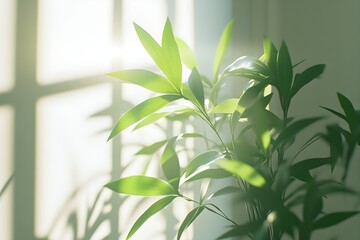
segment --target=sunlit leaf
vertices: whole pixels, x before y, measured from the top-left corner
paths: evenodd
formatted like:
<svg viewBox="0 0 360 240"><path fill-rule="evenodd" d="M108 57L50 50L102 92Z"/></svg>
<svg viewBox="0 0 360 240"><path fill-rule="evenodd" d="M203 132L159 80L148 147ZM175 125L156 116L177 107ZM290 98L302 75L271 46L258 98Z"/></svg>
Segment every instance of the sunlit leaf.
<svg viewBox="0 0 360 240"><path fill-rule="evenodd" d="M131 238L142 225L151 217L163 209L173 201L176 197L177 196L168 196L166 197L161 199L156 202L149 207L136 221L133 225L128 234L126 238L127 240Z"/></svg>
<svg viewBox="0 0 360 240"><path fill-rule="evenodd" d="M227 194L239 193L240 192L240 188L239 187L231 186L227 186L223 188L222 188L219 190L215 192L210 196L209 195L208 199Z"/></svg>
<svg viewBox="0 0 360 240"><path fill-rule="evenodd" d="M277 72L277 58L278 52L276 48L269 38L265 37L264 36L263 43L264 53L266 62L270 69L273 74L276 74Z"/></svg>
<svg viewBox="0 0 360 240"><path fill-rule="evenodd" d="M131 176L116 180L105 185L108 188L116 192L124 194L143 196L151 196L172 195L177 195L178 193L170 184L165 181L161 179L147 176Z"/></svg>
<svg viewBox="0 0 360 240"><path fill-rule="evenodd" d="M204 106L204 91L201 77L199 73L196 68L193 68L191 74L190 74L188 83L191 90L198 101L203 108Z"/></svg>
<svg viewBox="0 0 360 240"><path fill-rule="evenodd" d="M227 49L228 49L230 43L233 25L234 25L234 21L230 21L232 22L228 23L223 32L217 47L215 55L213 69L213 73L214 79L217 79L218 77L219 69L223 60L225 54Z"/></svg>
<svg viewBox="0 0 360 240"><path fill-rule="evenodd" d="M130 126L135 123L141 120L151 114L160 109L171 102L176 100L180 98L180 96L176 95L164 95L148 99L134 107L123 115L120 118L114 127L108 139L109 140Z"/></svg>
<svg viewBox="0 0 360 240"><path fill-rule="evenodd" d="M318 220L313 223L312 228L315 229L326 228L335 225L348 219L360 213L357 211L350 211L348 212L340 212L328 214Z"/></svg>
<svg viewBox="0 0 360 240"><path fill-rule="evenodd" d="M265 179L261 174L256 171L256 169L244 162L237 160L231 160L225 159L227 160L221 160L217 162L218 165L225 170L241 178L252 185L256 187L260 187L264 185L266 183Z"/></svg>
<svg viewBox="0 0 360 240"><path fill-rule="evenodd" d="M198 64L194 53L192 49L190 48L186 42L179 38L175 38L177 43L182 61L189 69L198 68Z"/></svg>
<svg viewBox="0 0 360 240"><path fill-rule="evenodd" d="M181 237L185 229L189 227L193 222L201 213L204 209L204 206L200 206L194 209L190 212L187 215L181 224L179 228L177 236L177 240L179 240Z"/></svg>
<svg viewBox="0 0 360 240"><path fill-rule="evenodd" d="M315 65L307 69L301 73L300 74L296 74L295 77L293 85L291 88L291 97L295 96L295 95L300 89L313 80L319 77L324 72L325 68L325 64L317 64L319 65Z"/></svg>
<svg viewBox="0 0 360 240"><path fill-rule="evenodd" d="M187 177L193 173L199 168L205 165L212 163L217 160L223 156L222 154L216 151L208 151L197 156L193 159L190 161L185 170L185 177Z"/></svg>
<svg viewBox="0 0 360 240"><path fill-rule="evenodd" d="M213 169L209 168L211 169L206 169L195 174L186 179L185 182L190 182L205 179L220 179L229 177L233 176L230 173L222 169Z"/></svg>
<svg viewBox="0 0 360 240"><path fill-rule="evenodd" d="M158 112L160 113L156 113L150 114L150 115L146 117L137 124L134 128L134 130L136 130L143 127L153 123L166 116L170 114L170 112Z"/></svg>
<svg viewBox="0 0 360 240"><path fill-rule="evenodd" d="M230 99L226 99L215 106L215 107L209 112L213 114L222 113L228 113L228 114L232 113L236 110L239 100L240 99L234 98L228 98Z"/></svg>
<svg viewBox="0 0 360 240"><path fill-rule="evenodd" d="M234 61L234 62L227 67L225 69L222 74L222 76L241 76L246 78L253 79L259 81L265 81L269 80L269 70L267 66L257 58L249 56L243 56Z"/></svg>
<svg viewBox="0 0 360 240"><path fill-rule="evenodd" d="M133 69L131 70L126 70L115 72L109 73L106 75L116 78L120 79L129 83L135 84L152 91L154 92L161 93L176 93L178 92L170 82L162 76L152 72L146 70L138 69Z"/></svg>
<svg viewBox="0 0 360 240"><path fill-rule="evenodd" d="M148 146L146 146L142 148L137 152L136 151L135 155L150 155L154 153L160 149L162 147L169 141L167 140L161 140L163 141L156 142Z"/></svg>
<svg viewBox="0 0 360 240"><path fill-rule="evenodd" d="M164 27L162 38L162 51L164 58L165 62L164 69L162 69L165 74L177 89L180 89L181 85L182 77L182 67L180 55L178 47L175 39L170 21L167 18L167 20Z"/></svg>

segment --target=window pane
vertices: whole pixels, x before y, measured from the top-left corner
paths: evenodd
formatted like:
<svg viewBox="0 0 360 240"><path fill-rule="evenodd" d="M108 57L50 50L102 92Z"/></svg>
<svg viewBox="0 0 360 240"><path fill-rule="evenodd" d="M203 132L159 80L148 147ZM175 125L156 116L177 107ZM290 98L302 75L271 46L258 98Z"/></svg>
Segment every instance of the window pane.
<svg viewBox="0 0 360 240"><path fill-rule="evenodd" d="M14 39L14 17L15 0L0 0L0 61L0 93L6 91L10 90L13 85L14 85L13 80L13 61L14 53L13 55Z"/></svg>
<svg viewBox="0 0 360 240"><path fill-rule="evenodd" d="M12 203L13 195L13 189L12 178L13 170L12 159L13 145L12 147L13 139L13 109L8 106L1 106L0 109L0 164L0 232L0 239L12 239L12 211L13 207Z"/></svg>
<svg viewBox="0 0 360 240"><path fill-rule="evenodd" d="M38 54L38 81L43 84L47 84L60 81L73 79L96 74L102 74L107 71L111 65L112 27L112 0L64 0L60 1L56 0L39 0L39 31Z"/></svg>
<svg viewBox="0 0 360 240"><path fill-rule="evenodd" d="M99 191L109 179L111 168L111 144L106 143L108 132L103 132L111 126L111 120L109 116L97 117L90 116L105 109L111 104L111 85L106 85L85 88L79 90L43 98L37 103L37 149L36 172L36 237L43 237L47 236L53 239L65 239L65 236L74 239L83 238L88 215L86 214ZM73 231L75 227L79 231Z"/></svg>

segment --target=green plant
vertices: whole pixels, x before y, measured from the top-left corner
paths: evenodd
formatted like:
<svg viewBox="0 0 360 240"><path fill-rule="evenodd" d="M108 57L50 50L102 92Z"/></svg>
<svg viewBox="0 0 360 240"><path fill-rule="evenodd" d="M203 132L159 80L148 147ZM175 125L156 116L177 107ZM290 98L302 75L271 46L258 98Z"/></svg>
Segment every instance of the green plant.
<svg viewBox="0 0 360 240"><path fill-rule="evenodd" d="M109 139L120 133L125 129L137 123L136 128L150 124L165 116L170 119L181 119L185 116L196 116L206 123L214 137L210 139L199 132L181 134L143 148L138 152L151 154L163 147L160 163L164 177L160 178L141 175L125 177L109 183L105 186L122 194L146 196L163 196L145 211L135 223L128 234L127 240L139 229L146 220L169 205L177 197L194 203L195 207L185 218L179 228L177 239L181 238L183 232L205 209L229 221L231 228L224 231L218 239L233 237L243 237L253 239L280 239L286 235L296 239L305 240L310 239L312 231L332 226L357 214L358 211L327 213L322 212L324 196L335 194L357 194L342 183L335 181L333 177L322 179L314 177L313 171L330 164L332 172L337 165L345 165L343 179L346 179L348 167L356 145L360 145L360 116L351 103L344 95L338 93L338 98L344 114L323 106L323 108L345 120L349 127L347 131L338 124L327 125L322 131L316 133L302 144L295 138L312 124L322 121L323 117L314 117L298 119L289 116L292 100L303 87L321 75L326 67L322 64L315 65L297 74L293 73L295 67L301 63L293 65L286 43L282 43L278 50L267 37L263 41L264 53L260 58L248 56L241 57L220 71L220 67L230 42L233 22L227 25L222 35L216 51L212 81L200 74L195 56L186 43L174 37L170 22L167 21L164 28L161 47L144 29L135 24L135 29L142 44L163 74L137 69L115 72L108 75L150 90L159 94L146 100L123 114L111 132ZM208 148L190 160L185 167L180 167L179 160L176 149L177 140L185 137L200 137L206 141ZM238 203L245 204L248 220L239 224L236 219L231 219L217 206L212 203L212 199L222 194L233 194ZM220 189L206 189L199 199L192 199L182 194L182 187L190 182L207 180L216 181L223 178L234 178L233 183ZM241 95L218 102L218 94L223 90L222 85L229 77L249 80L248 86ZM325 156L317 156L299 160L301 153L320 140L330 149ZM181 101L191 102L191 106L169 111L158 111L169 104L175 104ZM280 102L281 116L277 115L267 107L273 103ZM192 70L186 82L182 82L183 76L182 63ZM277 93L276 97L264 90L269 86Z"/></svg>

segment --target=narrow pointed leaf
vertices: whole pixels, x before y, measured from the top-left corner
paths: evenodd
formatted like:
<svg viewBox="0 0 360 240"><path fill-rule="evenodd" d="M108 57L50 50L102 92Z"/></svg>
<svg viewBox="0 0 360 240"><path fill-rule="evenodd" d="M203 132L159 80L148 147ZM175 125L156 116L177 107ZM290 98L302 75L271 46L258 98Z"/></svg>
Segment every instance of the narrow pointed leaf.
<svg viewBox="0 0 360 240"><path fill-rule="evenodd" d="M314 169L320 167L324 165L331 164L331 158L313 158L309 159L303 160L291 166L290 171L291 175L303 181L307 182L311 180L312 180L312 178L309 172L309 170Z"/></svg>
<svg viewBox="0 0 360 240"><path fill-rule="evenodd" d="M190 74L188 83L191 90L198 101L203 108L204 108L204 91L201 77L199 73L196 68L193 68L191 74Z"/></svg>
<svg viewBox="0 0 360 240"><path fill-rule="evenodd" d="M160 96L148 99L145 101L134 107L123 115L120 118L114 127L110 135L108 140L109 140L130 126L135 123L141 120L151 114L160 109L171 102L176 100L180 98L180 96L174 95L162 95L164 96Z"/></svg>
<svg viewBox="0 0 360 240"><path fill-rule="evenodd" d="M303 213L303 217L305 225L310 226L316 218L321 212L323 207L323 204L322 197L318 188L318 187L315 182L311 182L307 183L307 190L304 202Z"/></svg>
<svg viewBox="0 0 360 240"><path fill-rule="evenodd" d="M276 48L269 38L265 37L264 36L263 45L266 62L269 67L271 71L274 75L277 73L277 56L278 52Z"/></svg>
<svg viewBox="0 0 360 240"><path fill-rule="evenodd" d="M282 96L286 99L289 97L290 93L290 89L292 84L293 72L292 64L289 52L287 46L285 42L283 42L280 48L278 53L277 64L278 69L277 70L277 85Z"/></svg>
<svg viewBox="0 0 360 240"><path fill-rule="evenodd" d="M131 238L142 225L151 217L163 209L173 201L176 197L177 196L169 196L159 200L150 206L136 221L133 225L128 234L126 238L127 240Z"/></svg>
<svg viewBox="0 0 360 240"><path fill-rule="evenodd" d="M158 112L160 113L156 113L150 114L150 115L146 117L137 124L134 128L134 130L136 130L143 127L153 123L166 116L170 114L170 112Z"/></svg>
<svg viewBox="0 0 360 240"><path fill-rule="evenodd" d="M265 179L261 174L256 171L256 169L244 162L237 160L222 160L217 162L218 165L225 170L241 178L252 185L256 187L260 187L264 185L266 183Z"/></svg>
<svg viewBox="0 0 360 240"><path fill-rule="evenodd" d="M190 182L205 179L220 179L229 177L233 176L230 173L222 169L213 169L209 168L194 174L185 180L185 182Z"/></svg>
<svg viewBox="0 0 360 240"><path fill-rule="evenodd" d="M197 156L193 159L190 162L187 166L185 170L185 177L187 177L193 173L199 168L205 165L208 165L212 163L222 157L222 154L216 151L208 151Z"/></svg>
<svg viewBox="0 0 360 240"><path fill-rule="evenodd" d="M161 166L165 176L172 186L176 189L177 189L179 185L180 173L180 169L179 160L177 154L175 150L175 143L177 139L177 137L172 137L168 142L165 147L164 151L161 157Z"/></svg>
<svg viewBox="0 0 360 240"><path fill-rule="evenodd" d="M194 53L192 49L190 47L186 42L179 38L175 38L176 41L178 46L182 62L186 65L189 69L198 68L198 64Z"/></svg>
<svg viewBox="0 0 360 240"><path fill-rule="evenodd" d="M307 118L299 120L291 124L282 131L275 141L273 145L273 149L276 149L278 146L294 136L305 128L319 120L323 118L321 117L315 117L313 118Z"/></svg>
<svg viewBox="0 0 360 240"><path fill-rule="evenodd" d="M350 100L340 93L337 93L338 98L342 108L343 109L346 116L346 120L349 126L350 130L351 133L355 135L357 132L358 125L360 121L359 119L358 121L358 117L353 105Z"/></svg>
<svg viewBox="0 0 360 240"><path fill-rule="evenodd" d="M179 240L181 237L185 229L189 227L193 222L201 213L204 209L204 206L200 206L194 209L190 212L188 214L183 221L180 226L178 232L177 236L177 240Z"/></svg>
<svg viewBox="0 0 360 240"><path fill-rule="evenodd" d="M300 74L296 74L293 85L291 89L291 97L295 96L295 95L300 89L313 80L319 77L324 72L325 68L325 64L317 64L319 65L315 65L307 69L301 73Z"/></svg>
<svg viewBox="0 0 360 240"><path fill-rule="evenodd" d="M213 73L214 79L217 79L218 77L219 69L223 60L225 54L229 46L231 38L232 30L234 23L234 21L230 21L232 22L228 23L223 32L219 42L217 48L215 55L213 69Z"/></svg>
<svg viewBox="0 0 360 240"><path fill-rule="evenodd" d="M197 98L192 91L189 86L184 83L183 83L181 88L183 96L193 104L199 108L201 109L205 108L202 106L204 105L200 103Z"/></svg>
<svg viewBox="0 0 360 240"><path fill-rule="evenodd" d="M330 112L346 121L346 116L332 109L325 107L321 106L322 108Z"/></svg>
<svg viewBox="0 0 360 240"><path fill-rule="evenodd" d="M119 193L132 195L143 196L151 196L172 195L177 195L178 193L170 184L163 180L158 178L146 176L131 176L116 180L105 185L108 188L114 191Z"/></svg>
<svg viewBox="0 0 360 240"><path fill-rule="evenodd" d="M162 51L164 58L165 61L163 69L162 69L165 74L177 89L180 89L181 85L182 77L182 67L180 55L178 47L175 39L170 21L167 18L167 20L164 27L162 38Z"/></svg>
<svg viewBox="0 0 360 240"><path fill-rule="evenodd" d="M164 140L162 141L156 142L148 146L146 146L142 148L137 152L136 151L135 155L150 155L154 153L160 149L162 147L168 142L168 140Z"/></svg>
<svg viewBox="0 0 360 240"><path fill-rule="evenodd" d="M228 113L226 114L234 113L237 107L239 100L240 99L234 98L228 98L230 99L225 99L225 100L221 102L213 108L213 109L209 112L213 114L224 113Z"/></svg>
<svg viewBox="0 0 360 240"><path fill-rule="evenodd" d="M115 78L120 79L129 83L135 84L152 91L158 93L177 93L177 91L171 83L166 79L162 76L157 74L150 71L139 69L130 69L132 70L127 70L109 73L107 75Z"/></svg>
<svg viewBox="0 0 360 240"><path fill-rule="evenodd" d="M349 212L340 212L328 214L325 216L316 221L312 226L314 230L315 229L326 228L337 224L346 220L360 213L357 211L351 211Z"/></svg>

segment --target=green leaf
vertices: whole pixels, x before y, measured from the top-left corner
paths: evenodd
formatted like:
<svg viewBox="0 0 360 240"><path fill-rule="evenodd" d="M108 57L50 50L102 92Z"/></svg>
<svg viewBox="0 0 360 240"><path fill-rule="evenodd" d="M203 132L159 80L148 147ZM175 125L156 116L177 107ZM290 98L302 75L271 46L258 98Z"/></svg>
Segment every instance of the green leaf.
<svg viewBox="0 0 360 240"><path fill-rule="evenodd" d="M168 196L166 197L161 199L156 202L149 207L136 221L133 225L128 234L126 238L127 240L131 238L142 225L151 217L163 209L173 201L176 197L177 196Z"/></svg>
<svg viewBox="0 0 360 240"><path fill-rule="evenodd" d="M348 219L349 218L359 214L359 211L350 211L348 212L340 212L328 214L320 219L313 223L312 228L315 229L326 228L337 224Z"/></svg>
<svg viewBox="0 0 360 240"><path fill-rule="evenodd" d="M175 39L170 21L167 18L167 20L164 27L162 38L162 47L163 55L165 59L165 66L163 70L165 74L177 89L180 89L182 80L182 67L180 55L178 47Z"/></svg>
<svg viewBox="0 0 360 240"><path fill-rule="evenodd" d="M190 162L187 166L185 170L185 177L187 177L193 173L199 168L203 166L208 165L212 163L217 160L223 156L222 154L216 151L208 151L197 156L193 159Z"/></svg>
<svg viewBox="0 0 360 240"><path fill-rule="evenodd" d="M241 191L239 187L232 186L229 186L222 188L219 190L215 192L210 196L209 195L208 199L227 194L239 193Z"/></svg>
<svg viewBox="0 0 360 240"><path fill-rule="evenodd" d="M193 68L191 74L190 74L188 83L191 90L198 101L203 108L204 108L204 91L201 77L199 73L196 68Z"/></svg>
<svg viewBox="0 0 360 240"><path fill-rule="evenodd" d="M190 182L205 179L220 179L229 177L233 176L230 173L222 169L206 169L191 176L184 181L186 182Z"/></svg>
<svg viewBox="0 0 360 240"><path fill-rule="evenodd" d="M150 196L173 195L178 195L178 192L168 183L161 179L147 176L131 176L116 180L105 185L108 188L114 191L119 193L131 195L146 196Z"/></svg>
<svg viewBox="0 0 360 240"><path fill-rule="evenodd" d="M210 112L210 113L215 114L221 113L228 114L232 113L236 110L239 100L240 99L234 98L228 98L230 99L225 99L225 100L221 102L213 108Z"/></svg>
<svg viewBox="0 0 360 240"><path fill-rule="evenodd" d="M263 43L264 53L267 65L268 65L271 71L274 75L277 73L277 58L278 52L276 48L269 38L265 37L264 36Z"/></svg>
<svg viewBox="0 0 360 240"><path fill-rule="evenodd" d="M311 225L318 215L321 213L323 205L322 197L318 188L318 187L315 182L311 182L307 183L307 190L304 202L303 213L304 222L307 227L311 226Z"/></svg>
<svg viewBox="0 0 360 240"><path fill-rule="evenodd" d="M330 112L346 121L346 116L336 111L326 107L320 106L322 108Z"/></svg>
<svg viewBox="0 0 360 240"><path fill-rule="evenodd" d="M224 57L225 53L227 50L229 46L231 38L232 30L234 23L234 21L232 21L228 23L223 32L217 47L215 55L213 69L213 73L214 79L218 80L218 75L220 67Z"/></svg>
<svg viewBox="0 0 360 240"><path fill-rule="evenodd" d="M319 65L315 65L307 69L301 73L300 74L296 74L295 77L293 85L291 89L291 98L295 96L295 95L300 89L313 80L317 78L324 72L325 68L325 64L317 64Z"/></svg>
<svg viewBox="0 0 360 240"><path fill-rule="evenodd" d="M141 121L134 127L134 130L136 130L143 127L153 123L166 116L170 114L170 112L158 112L160 113L156 113L150 114L150 115L146 117Z"/></svg>
<svg viewBox="0 0 360 240"><path fill-rule="evenodd" d="M292 123L281 132L273 144L273 149L276 149L278 146L294 136L305 128L319 120L323 118L321 117L316 117L312 118L308 118L302 119Z"/></svg>
<svg viewBox="0 0 360 240"><path fill-rule="evenodd" d="M357 129L359 127L358 125L360 121L358 118L358 117L353 105L350 100L340 93L337 93L338 98L342 108L343 109L346 116L346 120L349 126L350 130L351 133L355 135L356 135L358 130Z"/></svg>
<svg viewBox="0 0 360 240"><path fill-rule="evenodd" d="M309 159L303 160L291 166L290 171L291 175L303 181L307 182L311 180L312 180L312 178L309 172L309 170L314 169L320 167L324 165L331 164L331 158L313 158Z"/></svg>
<svg viewBox="0 0 360 240"><path fill-rule="evenodd" d="M227 160L222 160L217 162L218 165L225 170L241 178L252 185L256 187L261 187L266 183L265 179L261 174L256 171L256 169L244 162L237 160L231 160L225 159Z"/></svg>
<svg viewBox="0 0 360 240"><path fill-rule="evenodd" d="M194 53L192 49L190 48L186 42L179 38L175 38L176 41L178 46L182 62L186 65L189 69L198 68L198 64Z"/></svg>
<svg viewBox="0 0 360 240"><path fill-rule="evenodd" d="M204 209L204 206L200 206L194 209L190 212L187 215L181 224L179 228L177 236L177 240L179 240L181 237L185 229L189 227L193 222L201 213Z"/></svg>
<svg viewBox="0 0 360 240"><path fill-rule="evenodd" d="M179 160L177 154L175 150L175 143L177 139L177 137L172 137L168 142L165 147L164 151L161 157L161 166L165 176L173 187L177 189L179 185L180 173L180 169Z"/></svg>
<svg viewBox="0 0 360 240"><path fill-rule="evenodd" d="M282 42L281 46L278 53L277 64L278 69L277 70L277 75L278 79L277 85L279 89L281 95L287 100L290 95L290 89L292 84L293 72L292 64L289 52L287 46L285 42Z"/></svg>
<svg viewBox="0 0 360 240"><path fill-rule="evenodd" d="M182 85L181 91L182 89L182 93L185 99L189 100L191 102L196 106L201 109L204 109L203 104L200 103L192 91L189 86L184 83Z"/></svg>
<svg viewBox="0 0 360 240"><path fill-rule="evenodd" d="M151 114L155 112L171 102L176 100L180 98L180 96L174 95L161 95L163 96L159 96L152 98L148 99L134 107L123 115L120 118L114 127L108 139L109 140L133 124L141 120Z"/></svg>
<svg viewBox="0 0 360 240"><path fill-rule="evenodd" d="M162 147L169 141L167 140L161 140L163 141L156 142L148 146L146 146L141 149L137 152L136 151L135 155L150 155L154 153L160 149Z"/></svg>
<svg viewBox="0 0 360 240"><path fill-rule="evenodd" d="M108 73L107 75L115 78L120 79L129 83L135 84L152 91L158 93L178 93L178 92L170 82L165 78L160 75L157 74L150 71L139 69L132 69L130 70L125 70L116 72Z"/></svg>
<svg viewBox="0 0 360 240"><path fill-rule="evenodd" d="M259 220L255 220L255 221L245 223L245 224L234 226L229 230L217 238L215 239L221 239L234 238L232 237L238 238L244 236L249 236L249 234L256 232L262 225L262 224Z"/></svg>
<svg viewBox="0 0 360 240"><path fill-rule="evenodd" d="M234 62L227 67L225 69L222 74L222 76L241 76L246 78L253 79L259 81L267 81L269 80L270 72L269 68L262 62L258 59L254 57L248 56L243 56L234 61Z"/></svg>

